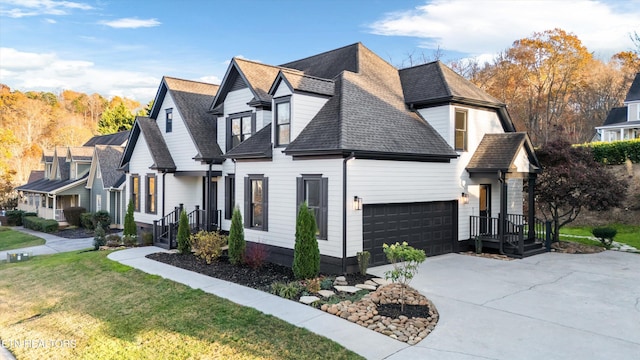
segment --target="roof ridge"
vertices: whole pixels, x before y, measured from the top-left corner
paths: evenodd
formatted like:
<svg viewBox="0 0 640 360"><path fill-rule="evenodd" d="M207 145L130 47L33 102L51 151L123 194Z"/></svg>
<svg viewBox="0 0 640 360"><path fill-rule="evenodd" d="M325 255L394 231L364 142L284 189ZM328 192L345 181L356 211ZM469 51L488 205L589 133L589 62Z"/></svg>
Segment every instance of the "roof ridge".
<svg viewBox="0 0 640 360"><path fill-rule="evenodd" d="M277 65L272 65L261 62L256 61L238 57L233 57L232 60L242 60L242 61L258 65L260 65L273 68L282 69L288 69L288 68Z"/></svg>
<svg viewBox="0 0 640 360"><path fill-rule="evenodd" d="M329 50L319 53L315 54L302 58L289 61L279 66L281 66L291 63L298 62L322 55L341 50L360 44L360 45L363 43L359 42L355 42L357 43L354 43L337 48Z"/></svg>
<svg viewBox="0 0 640 360"><path fill-rule="evenodd" d="M163 78L168 79L176 80L181 81L189 82L193 83L197 83L206 85L219 86L219 84L217 84L201 81L197 80L193 80L180 78L164 75Z"/></svg>
<svg viewBox="0 0 640 360"><path fill-rule="evenodd" d="M443 70L443 63L438 60L434 63L436 63L438 71L439 77L440 75L441 80L444 85L449 96L453 96L453 93L451 88L450 85L446 79L446 77Z"/></svg>

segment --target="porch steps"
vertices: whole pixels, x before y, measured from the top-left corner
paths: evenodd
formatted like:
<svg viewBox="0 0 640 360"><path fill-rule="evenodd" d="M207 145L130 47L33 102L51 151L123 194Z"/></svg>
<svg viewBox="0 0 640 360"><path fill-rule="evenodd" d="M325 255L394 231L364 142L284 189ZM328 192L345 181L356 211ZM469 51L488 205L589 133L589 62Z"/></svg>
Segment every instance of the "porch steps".
<svg viewBox="0 0 640 360"><path fill-rule="evenodd" d="M546 252L546 249L543 242L532 239L524 239L524 254L517 254L517 248L511 247L506 247L504 250L506 256L517 258L523 258L539 254Z"/></svg>

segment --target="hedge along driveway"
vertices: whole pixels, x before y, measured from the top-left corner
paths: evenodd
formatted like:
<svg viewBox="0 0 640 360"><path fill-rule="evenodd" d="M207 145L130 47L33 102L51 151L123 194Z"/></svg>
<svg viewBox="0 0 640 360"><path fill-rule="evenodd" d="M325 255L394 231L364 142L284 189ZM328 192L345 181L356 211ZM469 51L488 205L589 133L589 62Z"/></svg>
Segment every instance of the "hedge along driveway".
<svg viewBox="0 0 640 360"><path fill-rule="evenodd" d="M617 165L624 164L627 159L634 163L640 163L640 139L632 139L634 140L629 140L610 142L597 142L578 145L576 146L586 147L590 148L596 161L606 164Z"/></svg>

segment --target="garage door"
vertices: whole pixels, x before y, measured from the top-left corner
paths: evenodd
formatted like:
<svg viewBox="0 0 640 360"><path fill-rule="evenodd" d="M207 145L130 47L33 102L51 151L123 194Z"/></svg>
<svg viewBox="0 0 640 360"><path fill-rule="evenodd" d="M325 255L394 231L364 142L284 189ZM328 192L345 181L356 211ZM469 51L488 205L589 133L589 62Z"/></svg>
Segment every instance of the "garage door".
<svg viewBox="0 0 640 360"><path fill-rule="evenodd" d="M399 203L393 204L372 204L363 206L363 249L371 252L371 265L381 265L387 263L382 247L384 243L390 244L405 241L415 248L424 249L427 256L432 256L453 252L454 239L457 235L455 217L456 201L448 202Z"/></svg>

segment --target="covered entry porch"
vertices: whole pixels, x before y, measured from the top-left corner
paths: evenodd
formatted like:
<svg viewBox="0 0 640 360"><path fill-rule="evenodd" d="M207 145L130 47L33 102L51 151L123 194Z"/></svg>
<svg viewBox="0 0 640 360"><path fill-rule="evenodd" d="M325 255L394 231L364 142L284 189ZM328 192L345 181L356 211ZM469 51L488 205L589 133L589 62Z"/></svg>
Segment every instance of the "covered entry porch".
<svg viewBox="0 0 640 360"><path fill-rule="evenodd" d="M478 251L485 249L495 249L501 254L521 258L545 252L547 229L545 223L535 218L535 187L537 175L540 171L540 166L527 135L523 133L508 133L504 134L486 134L466 168L471 182L479 185L479 205L477 213L470 216L469 235L470 245ZM526 182L527 193L526 209L509 206L509 197L524 196L523 188ZM498 188L499 196L497 213L491 211L492 185Z"/></svg>

